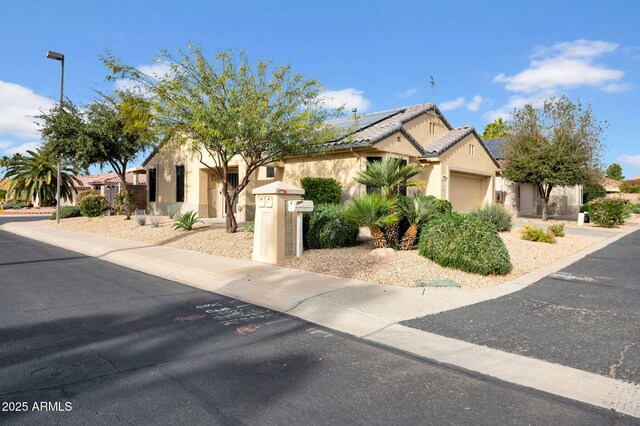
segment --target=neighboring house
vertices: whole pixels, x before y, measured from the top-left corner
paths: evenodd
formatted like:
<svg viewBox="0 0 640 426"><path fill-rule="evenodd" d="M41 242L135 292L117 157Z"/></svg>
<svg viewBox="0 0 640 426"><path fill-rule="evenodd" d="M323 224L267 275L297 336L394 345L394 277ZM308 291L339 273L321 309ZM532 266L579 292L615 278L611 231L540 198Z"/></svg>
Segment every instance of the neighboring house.
<svg viewBox="0 0 640 426"><path fill-rule="evenodd" d="M542 199L535 184L519 184L506 180L499 171L496 181L496 201L517 212L517 216L541 216L543 205ZM551 192L548 207L548 217L576 218L582 205L583 193L581 184L576 186L558 187L553 188ZM504 160L502 148L505 138L496 138L492 139L485 139L484 142L487 148L502 167Z"/></svg>
<svg viewBox="0 0 640 426"><path fill-rule="evenodd" d="M73 201L67 201L62 200L61 205L77 205L77 196L81 193L90 190L98 190L109 202L109 206L113 207L115 195L120 191L121 185L119 176L115 173L105 173L94 175L78 175L74 176L81 182L75 188L77 192L73 191ZM127 186L129 186L135 195L137 200L137 209L146 209L147 201L146 175L141 167L127 172L126 178Z"/></svg>
<svg viewBox="0 0 640 426"><path fill-rule="evenodd" d="M614 195L620 194L620 186L621 182L615 180L607 177L604 177L602 181L602 185L605 189L607 195L613 194Z"/></svg>
<svg viewBox="0 0 640 426"><path fill-rule="evenodd" d="M337 179L342 186L342 201L367 191L366 187L355 182L353 177L366 168L367 161L381 161L388 156L401 157L407 162L420 165L424 170L415 179L427 182L423 188L409 189L451 201L454 209L465 211L482 204L494 202L495 176L500 167L471 126L452 128L435 105L427 103L326 122L331 126L347 133L343 138L328 143L315 153L288 157L275 164L259 168L233 207L240 222L254 220L255 204L251 189L279 180L298 186L303 177L329 177ZM152 154L144 161L148 180L148 200L150 208L163 213L171 206L183 211L196 210L200 217L222 217L226 214L222 192L221 183L217 182L212 171L202 164L199 159L180 152L161 150ZM233 158L228 177L229 182L238 182L246 168L241 158ZM213 159L204 151L201 156L206 164L214 164Z"/></svg>

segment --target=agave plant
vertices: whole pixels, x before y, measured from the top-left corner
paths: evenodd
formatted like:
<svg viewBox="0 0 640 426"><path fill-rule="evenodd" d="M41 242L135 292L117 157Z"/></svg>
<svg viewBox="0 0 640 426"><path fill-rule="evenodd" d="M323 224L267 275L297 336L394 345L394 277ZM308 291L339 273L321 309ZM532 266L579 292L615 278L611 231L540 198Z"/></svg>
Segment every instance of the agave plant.
<svg viewBox="0 0 640 426"><path fill-rule="evenodd" d="M400 250L411 250L415 243L419 227L438 214L436 203L434 199L421 194L414 194L413 196L401 198L398 203L398 209L403 216L409 221L409 227L405 233L400 244Z"/></svg>
<svg viewBox="0 0 640 426"><path fill-rule="evenodd" d="M368 186L377 187L382 197L386 199L392 199L397 197L402 188L422 186L424 182L408 180L422 172L422 168L414 164L403 164L402 158L388 157L384 161L378 162L367 162L366 170L359 172L354 181ZM398 222L385 226L384 230L387 241L391 244L398 243L400 231Z"/></svg>
<svg viewBox="0 0 640 426"><path fill-rule="evenodd" d="M365 226L370 229L375 248L382 248L387 246L387 241L381 228L390 224L397 223L401 216L395 211L396 207L396 200L383 198L379 193L373 193L356 197L346 203L344 214L346 221L351 225L357 227Z"/></svg>
<svg viewBox="0 0 640 426"><path fill-rule="evenodd" d="M203 221L198 218L197 214L193 211L188 211L184 213L179 215L178 215L172 227L174 229L181 229L189 231L192 230L194 225L199 222L204 223Z"/></svg>

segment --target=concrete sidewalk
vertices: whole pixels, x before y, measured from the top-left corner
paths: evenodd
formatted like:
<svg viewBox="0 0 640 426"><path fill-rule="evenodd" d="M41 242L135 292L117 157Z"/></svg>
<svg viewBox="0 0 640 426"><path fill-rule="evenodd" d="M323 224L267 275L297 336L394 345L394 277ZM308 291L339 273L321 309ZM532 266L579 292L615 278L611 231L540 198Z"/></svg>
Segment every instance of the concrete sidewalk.
<svg viewBox="0 0 640 426"><path fill-rule="evenodd" d="M14 222L1 225L0 229L157 276L289 314L311 322L428 358L593 405L640 417L640 386L562 366L442 337L396 324L402 321L440 312L496 298L519 290L636 230L631 227L600 242L592 247L507 283L487 288L410 288L389 286L240 260L220 257L185 250L56 229L37 222Z"/></svg>

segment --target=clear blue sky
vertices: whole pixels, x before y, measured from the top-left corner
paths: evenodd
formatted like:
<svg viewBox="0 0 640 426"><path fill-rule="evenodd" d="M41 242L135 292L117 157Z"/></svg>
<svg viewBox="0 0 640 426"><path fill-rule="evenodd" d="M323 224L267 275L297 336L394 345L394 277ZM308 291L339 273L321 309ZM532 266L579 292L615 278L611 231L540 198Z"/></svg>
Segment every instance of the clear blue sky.
<svg viewBox="0 0 640 426"><path fill-rule="evenodd" d="M295 70L319 80L336 100L344 100L349 110L356 105L362 113L436 100L453 126L472 124L481 132L486 123L527 101L538 101L547 96L564 94L590 102L598 119L609 121L603 140L606 145L604 163L620 162L628 179L640 174L640 145L637 134L640 81L640 40L638 26L640 2L633 0L607 3L600 1L396 1L392 2L374 1L132 1L88 2L56 0L50 1L5 1L0 18L0 156L32 147L40 140L29 116L59 97L60 63L45 59L47 49L66 54L65 95L78 104L92 100L94 88L110 89L111 85L103 82L107 71L98 58L108 49L127 63L138 66L151 65L154 54L163 48L174 51L194 41L211 54L231 48L246 50L250 57L272 58L276 63L291 63ZM428 76L434 76L436 83L435 95L431 89Z"/></svg>

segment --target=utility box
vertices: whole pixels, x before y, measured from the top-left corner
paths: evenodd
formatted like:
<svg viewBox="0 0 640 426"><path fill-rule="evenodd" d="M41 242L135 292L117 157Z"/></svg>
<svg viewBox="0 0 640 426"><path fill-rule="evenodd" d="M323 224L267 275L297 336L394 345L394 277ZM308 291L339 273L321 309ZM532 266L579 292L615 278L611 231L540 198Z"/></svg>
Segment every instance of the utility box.
<svg viewBox="0 0 640 426"><path fill-rule="evenodd" d="M298 252L298 247L302 245L302 240L297 231L298 224L301 220L301 213L296 212L296 206L304 205L308 208L308 201L305 205L302 196L305 190L280 181L276 181L267 185L257 188L252 191L255 197L255 223L252 261L275 264L287 257L295 256Z"/></svg>

